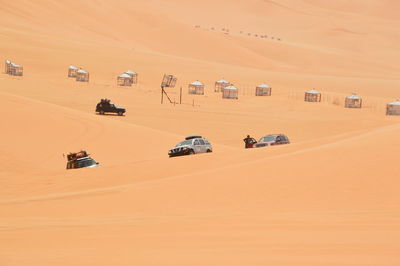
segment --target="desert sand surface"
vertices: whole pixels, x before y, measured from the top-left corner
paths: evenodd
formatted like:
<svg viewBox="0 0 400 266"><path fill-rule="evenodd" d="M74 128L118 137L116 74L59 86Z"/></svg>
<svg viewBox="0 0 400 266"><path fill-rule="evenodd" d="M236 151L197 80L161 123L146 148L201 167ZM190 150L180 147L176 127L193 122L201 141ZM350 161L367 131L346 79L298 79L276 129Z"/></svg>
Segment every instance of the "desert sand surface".
<svg viewBox="0 0 400 266"><path fill-rule="evenodd" d="M400 117L385 115L385 104L400 98L399 2L395 0L277 0L219 1L170 0L166 1L106 0L21 0L4 2L0 6L0 56L24 66L23 78L0 74L1 123L0 128L0 266L107 265L253 265L292 266L347 265L400 266L400 214L399 177ZM167 150L192 133L201 134L213 143L214 153L168 159ZM270 133L285 133L292 144L259 149L244 149L242 140L248 133L257 139ZM66 160L62 155L85 148L102 166L91 169L65 170ZM179 88L183 88L183 104L160 103L160 82L164 72L178 77L177 87L166 89L172 100L179 101ZM127 109L126 116L99 116L93 112L99 98L108 98ZM214 92L214 82L222 77L239 88L239 100L221 99L221 94ZM116 76L129 69L139 72L138 84L131 87L117 87ZM68 65L77 65L90 72L90 83L79 83L67 77ZM343 108L344 98L353 92L363 97L363 109ZM187 84L197 79L205 83L205 96L188 95ZM319 89L322 94L322 103L303 102L304 90ZM254 97L255 86L264 82L272 86L272 97Z"/></svg>

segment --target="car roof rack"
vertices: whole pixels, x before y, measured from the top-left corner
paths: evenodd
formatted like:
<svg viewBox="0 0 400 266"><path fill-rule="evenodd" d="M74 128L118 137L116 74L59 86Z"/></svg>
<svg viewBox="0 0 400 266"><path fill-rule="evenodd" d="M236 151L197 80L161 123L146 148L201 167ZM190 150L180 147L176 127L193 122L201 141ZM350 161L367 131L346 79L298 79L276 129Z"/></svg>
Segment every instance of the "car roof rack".
<svg viewBox="0 0 400 266"><path fill-rule="evenodd" d="M194 134L189 136L188 136L184 139L187 140L198 138L203 138L201 137L203 136Z"/></svg>

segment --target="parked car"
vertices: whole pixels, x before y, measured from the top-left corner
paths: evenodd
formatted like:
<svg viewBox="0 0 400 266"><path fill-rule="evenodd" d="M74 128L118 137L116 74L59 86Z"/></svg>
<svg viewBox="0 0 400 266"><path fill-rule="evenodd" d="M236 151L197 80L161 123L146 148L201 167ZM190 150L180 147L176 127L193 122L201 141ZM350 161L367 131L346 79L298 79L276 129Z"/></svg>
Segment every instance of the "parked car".
<svg viewBox="0 0 400 266"><path fill-rule="evenodd" d="M207 153L212 152L212 146L207 139L206 139L201 136L197 135L193 135L185 138L185 141L183 141L177 144L174 148L170 149L168 153L169 157L188 155L200 153Z"/></svg>
<svg viewBox="0 0 400 266"><path fill-rule="evenodd" d="M276 145L289 144L290 142L287 136L282 134L271 134L273 135L268 135L261 138L260 139L258 142L253 145L253 147L257 148L261 147L270 146Z"/></svg>
<svg viewBox="0 0 400 266"><path fill-rule="evenodd" d="M96 167L100 164L93 159L87 153L87 152L82 150L83 151L81 151L77 153L69 153L67 156L67 164L66 169L91 168Z"/></svg>
<svg viewBox="0 0 400 266"><path fill-rule="evenodd" d="M96 112L101 115L103 115L106 113L115 113L121 116L126 112L126 109L122 107L117 106L111 103L112 102L108 99L101 99L101 100L96 106Z"/></svg>

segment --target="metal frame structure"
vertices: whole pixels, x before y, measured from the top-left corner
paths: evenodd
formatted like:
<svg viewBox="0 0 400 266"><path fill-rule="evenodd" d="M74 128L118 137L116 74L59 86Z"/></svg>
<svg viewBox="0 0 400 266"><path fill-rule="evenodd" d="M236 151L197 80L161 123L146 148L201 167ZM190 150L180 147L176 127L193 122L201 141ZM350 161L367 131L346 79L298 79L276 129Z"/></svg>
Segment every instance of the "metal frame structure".
<svg viewBox="0 0 400 266"><path fill-rule="evenodd" d="M362 108L362 98L359 96L355 94L348 96L345 98L345 108Z"/></svg>
<svg viewBox="0 0 400 266"><path fill-rule="evenodd" d="M77 72L80 68L73 65L70 65L68 68L68 77L75 78L76 78L76 74Z"/></svg>
<svg viewBox="0 0 400 266"><path fill-rule="evenodd" d="M222 98L227 99L238 99L238 94L239 96L238 89L232 85L229 86L224 88L222 92Z"/></svg>
<svg viewBox="0 0 400 266"><path fill-rule="evenodd" d="M124 73L120 75L117 78L117 85L120 86L132 86L133 82L133 80L132 76L126 73Z"/></svg>
<svg viewBox="0 0 400 266"><path fill-rule="evenodd" d="M79 69L76 73L76 81L81 82L89 82L89 72L86 71L82 69Z"/></svg>
<svg viewBox="0 0 400 266"><path fill-rule="evenodd" d="M11 65L11 61L7 60L5 62L5 74L10 74Z"/></svg>
<svg viewBox="0 0 400 266"><path fill-rule="evenodd" d="M392 102L387 104L386 111L386 115L393 116L400 116L400 100L396 100L398 101Z"/></svg>
<svg viewBox="0 0 400 266"><path fill-rule="evenodd" d="M321 102L321 93L318 91L314 89L306 92L305 91L305 95L304 100L307 102Z"/></svg>
<svg viewBox="0 0 400 266"><path fill-rule="evenodd" d="M215 84L214 88L214 92L222 92L224 88L225 88L231 85L230 82L227 81L223 79L216 81Z"/></svg>
<svg viewBox="0 0 400 266"><path fill-rule="evenodd" d="M5 73L14 76L23 76L23 66L18 65L15 63L9 60L6 60L5 63Z"/></svg>
<svg viewBox="0 0 400 266"><path fill-rule="evenodd" d="M269 85L265 84L261 84L256 87L255 95L258 96L271 96L272 89Z"/></svg>
<svg viewBox="0 0 400 266"><path fill-rule="evenodd" d="M127 75L131 76L132 82L132 84L137 84L138 80L138 73L135 72L131 70L129 70L124 73L129 74Z"/></svg>
<svg viewBox="0 0 400 266"><path fill-rule="evenodd" d="M165 90L166 87L173 88L175 87L177 80L176 76L164 74L161 84L161 104L163 104L163 100L164 94L168 99L170 103L173 103L169 96L168 95Z"/></svg>
<svg viewBox="0 0 400 266"><path fill-rule="evenodd" d="M199 81L194 81L188 85L188 92L189 94L200 95L204 95L204 87L205 87L203 83Z"/></svg>

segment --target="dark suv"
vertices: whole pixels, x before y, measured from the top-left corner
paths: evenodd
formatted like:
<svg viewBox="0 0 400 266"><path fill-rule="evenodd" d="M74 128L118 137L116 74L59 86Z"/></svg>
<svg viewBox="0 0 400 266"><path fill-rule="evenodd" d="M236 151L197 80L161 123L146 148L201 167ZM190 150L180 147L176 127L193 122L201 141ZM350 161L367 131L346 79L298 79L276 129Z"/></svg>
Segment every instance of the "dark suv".
<svg viewBox="0 0 400 266"><path fill-rule="evenodd" d="M96 112L101 115L103 115L106 113L115 113L121 116L126 112L125 108L117 106L111 103L109 99L101 99L101 100L96 106Z"/></svg>

